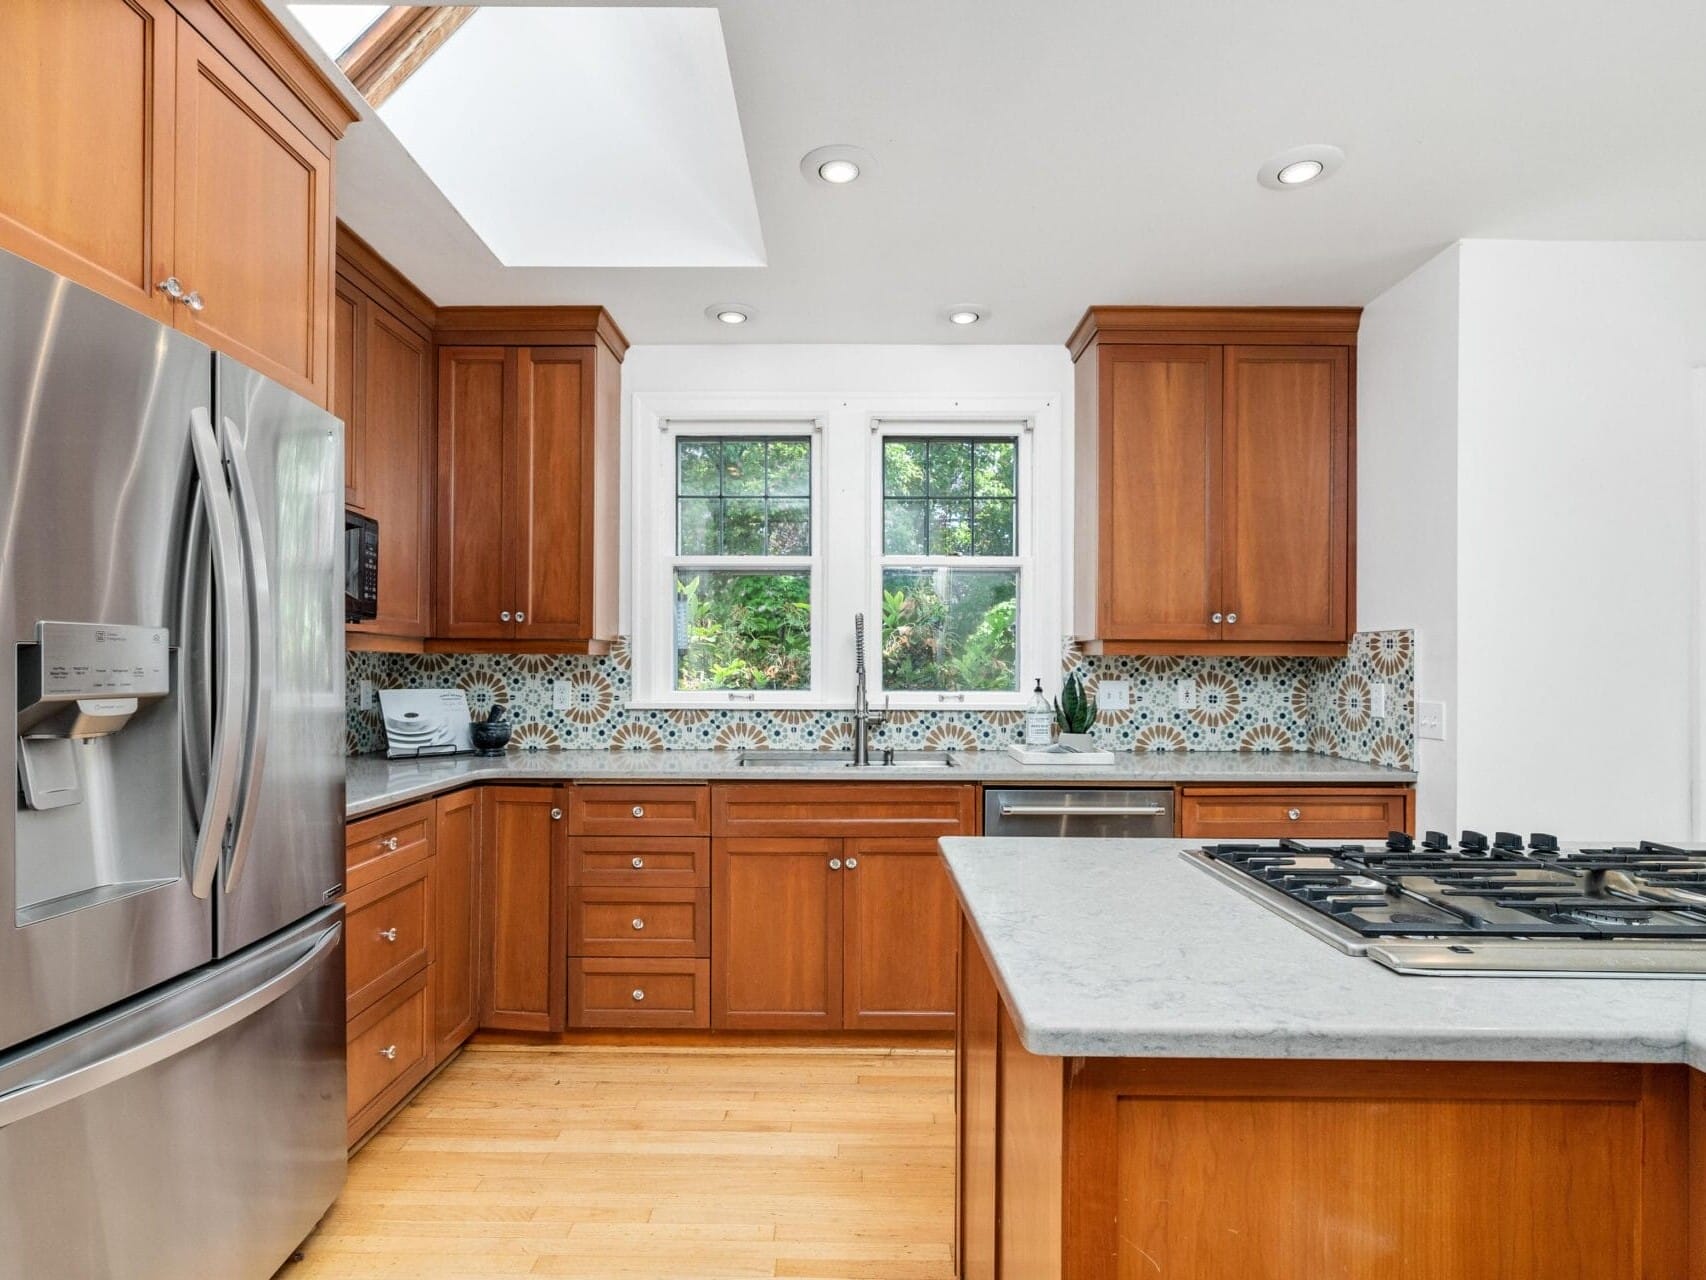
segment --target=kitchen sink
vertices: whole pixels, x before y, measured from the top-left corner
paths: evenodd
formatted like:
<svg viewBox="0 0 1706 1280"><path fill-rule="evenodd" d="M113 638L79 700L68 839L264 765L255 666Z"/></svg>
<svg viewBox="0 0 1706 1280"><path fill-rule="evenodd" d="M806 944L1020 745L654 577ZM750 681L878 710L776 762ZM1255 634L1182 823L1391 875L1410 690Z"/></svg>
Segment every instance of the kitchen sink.
<svg viewBox="0 0 1706 1280"><path fill-rule="evenodd" d="M824 751L796 750L748 749L739 752L739 766L755 768L821 769L827 771L854 768L852 750ZM951 751L896 750L891 753L874 750L870 762L860 768L877 771L887 768L957 768L957 761Z"/></svg>

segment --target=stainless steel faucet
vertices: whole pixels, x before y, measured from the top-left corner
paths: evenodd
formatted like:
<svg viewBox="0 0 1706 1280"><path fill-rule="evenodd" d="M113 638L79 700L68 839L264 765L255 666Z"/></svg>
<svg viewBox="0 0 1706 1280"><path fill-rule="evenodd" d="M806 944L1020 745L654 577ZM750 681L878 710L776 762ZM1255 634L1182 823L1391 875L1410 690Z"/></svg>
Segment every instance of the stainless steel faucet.
<svg viewBox="0 0 1706 1280"><path fill-rule="evenodd" d="M888 718L886 699L884 711L873 715L869 712L865 655L865 619L862 612L855 614L856 680L853 726L853 763L855 767L868 765L870 757L870 730L886 725Z"/></svg>

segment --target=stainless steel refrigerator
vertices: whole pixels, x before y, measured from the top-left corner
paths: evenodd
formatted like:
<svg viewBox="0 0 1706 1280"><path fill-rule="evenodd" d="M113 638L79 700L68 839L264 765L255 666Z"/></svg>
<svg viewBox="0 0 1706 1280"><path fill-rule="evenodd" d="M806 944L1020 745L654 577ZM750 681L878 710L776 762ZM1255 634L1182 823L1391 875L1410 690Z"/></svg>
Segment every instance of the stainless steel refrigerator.
<svg viewBox="0 0 1706 1280"><path fill-rule="evenodd" d="M4 746L17 780L14 820L0 820L0 1278L7 1280L262 1280L284 1262L336 1196L345 1174L342 873L344 666L341 619L342 425L316 406L179 333L9 255L0 254L0 687L16 715Z"/></svg>

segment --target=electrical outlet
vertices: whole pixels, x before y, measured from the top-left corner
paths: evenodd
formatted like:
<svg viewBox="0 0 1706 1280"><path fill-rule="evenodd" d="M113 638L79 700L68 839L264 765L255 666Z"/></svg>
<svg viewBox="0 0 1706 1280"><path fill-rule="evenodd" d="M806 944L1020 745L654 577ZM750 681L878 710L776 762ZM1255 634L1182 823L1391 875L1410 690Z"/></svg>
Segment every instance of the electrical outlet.
<svg viewBox="0 0 1706 1280"><path fill-rule="evenodd" d="M1375 720L1385 719L1387 712L1387 685L1383 682L1376 682L1371 686L1370 707L1370 714Z"/></svg>
<svg viewBox="0 0 1706 1280"><path fill-rule="evenodd" d="M358 686L358 708L363 711L370 711L374 708L375 694L375 688L373 682L368 679L360 679Z"/></svg>
<svg viewBox="0 0 1706 1280"><path fill-rule="evenodd" d="M1196 708L1198 704L1198 686L1194 677L1186 677L1178 680L1175 687L1175 705L1178 709L1187 710Z"/></svg>
<svg viewBox="0 0 1706 1280"><path fill-rule="evenodd" d="M1123 711L1131 708L1131 685L1129 681L1121 680L1105 680L1099 682L1096 689L1096 701L1099 709L1110 711Z"/></svg>
<svg viewBox="0 0 1706 1280"><path fill-rule="evenodd" d="M552 703L553 709L560 712L570 710L570 682L563 679L553 679L552 684Z"/></svg>
<svg viewBox="0 0 1706 1280"><path fill-rule="evenodd" d="M1415 725L1417 736L1424 739L1445 740L1447 736L1446 721L1446 703L1437 701L1418 701L1416 705L1416 714Z"/></svg>

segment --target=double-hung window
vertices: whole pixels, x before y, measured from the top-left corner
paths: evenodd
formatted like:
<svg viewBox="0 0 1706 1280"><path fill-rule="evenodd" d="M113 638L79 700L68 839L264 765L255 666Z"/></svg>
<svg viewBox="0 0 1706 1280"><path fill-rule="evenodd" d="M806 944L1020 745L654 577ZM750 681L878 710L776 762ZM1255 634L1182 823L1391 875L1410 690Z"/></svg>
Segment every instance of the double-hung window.
<svg viewBox="0 0 1706 1280"><path fill-rule="evenodd" d="M1022 599L1020 434L952 434L935 425L882 429L880 459L880 525L876 561L879 567L882 654L881 683L886 694L936 694L939 701L965 694L1018 694Z"/></svg>
<svg viewBox="0 0 1706 1280"><path fill-rule="evenodd" d="M865 615L868 694L897 708L1018 708L1034 678L1058 666L1063 508L1058 419L1048 401L1001 401L981 413L962 402L884 401L878 399L709 396L636 397L629 513L633 571L627 608L634 669L633 704L643 707L846 708L854 698L854 615Z"/></svg>

